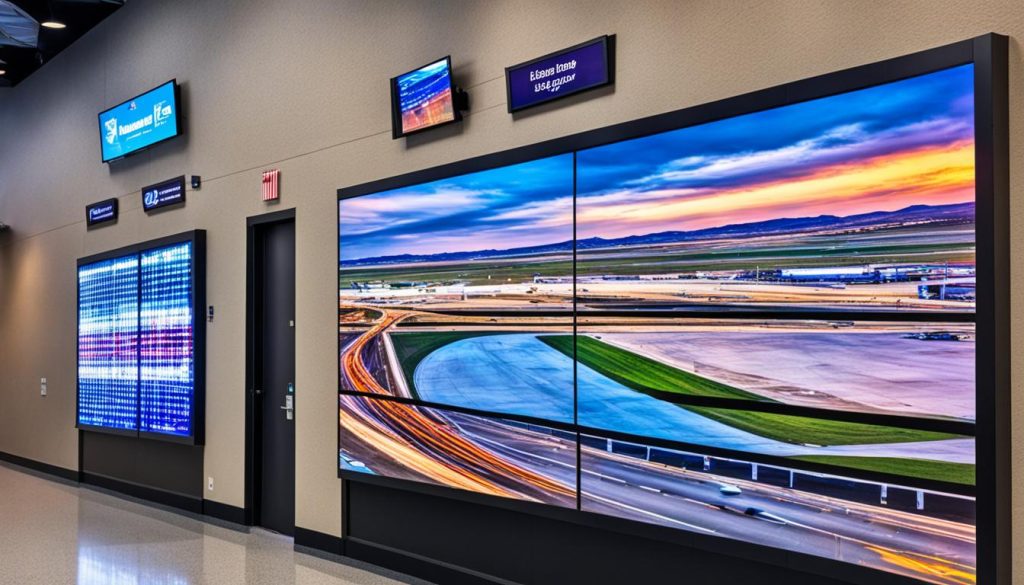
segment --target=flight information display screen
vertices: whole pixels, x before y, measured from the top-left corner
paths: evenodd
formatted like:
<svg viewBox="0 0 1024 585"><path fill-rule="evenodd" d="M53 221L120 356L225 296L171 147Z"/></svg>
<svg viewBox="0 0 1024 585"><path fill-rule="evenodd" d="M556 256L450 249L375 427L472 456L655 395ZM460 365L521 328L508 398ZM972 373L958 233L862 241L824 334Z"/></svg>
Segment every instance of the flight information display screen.
<svg viewBox="0 0 1024 585"><path fill-rule="evenodd" d="M191 234L183 241L161 240L159 245L142 245L98 256L96 261L82 260L79 265L78 406L77 422L79 427L125 434L152 434L176 440L196 440L199 423L196 419L203 395L197 392L202 377L197 375L195 310L197 295L202 299L201 289L197 293L197 255L201 255L200 242Z"/></svg>
<svg viewBox="0 0 1024 585"><path fill-rule="evenodd" d="M138 257L130 256L98 262L80 267L78 274L79 298L78 316L79 322L78 349L78 424L126 430L137 430L138 360Z"/></svg>
<svg viewBox="0 0 1024 585"><path fill-rule="evenodd" d="M193 367L191 242L187 242L169 247L141 253L141 276L139 390L140 431L185 435L190 435L194 374Z"/></svg>

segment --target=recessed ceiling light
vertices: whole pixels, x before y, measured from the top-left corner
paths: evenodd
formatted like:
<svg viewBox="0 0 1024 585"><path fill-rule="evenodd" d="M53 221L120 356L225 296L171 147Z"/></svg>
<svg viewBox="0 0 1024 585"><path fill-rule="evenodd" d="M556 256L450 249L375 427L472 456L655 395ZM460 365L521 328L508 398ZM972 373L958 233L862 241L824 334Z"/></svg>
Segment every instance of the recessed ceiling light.
<svg viewBox="0 0 1024 585"><path fill-rule="evenodd" d="M65 24L61 22L53 20L48 20L41 23L40 22L41 26L51 29L62 29L67 28Z"/></svg>
<svg viewBox="0 0 1024 585"><path fill-rule="evenodd" d="M6 73L6 71L2 69L0 69L0 76L5 75Z"/></svg>

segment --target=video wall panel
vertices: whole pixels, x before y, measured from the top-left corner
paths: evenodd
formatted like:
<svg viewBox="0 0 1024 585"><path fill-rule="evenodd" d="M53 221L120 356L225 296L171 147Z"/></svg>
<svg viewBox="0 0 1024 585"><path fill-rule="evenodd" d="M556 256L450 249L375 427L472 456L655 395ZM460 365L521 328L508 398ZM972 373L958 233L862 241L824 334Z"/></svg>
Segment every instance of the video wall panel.
<svg viewBox="0 0 1024 585"><path fill-rule="evenodd" d="M197 374L197 343L195 306L202 294L203 232L196 231L79 260L78 407L77 423L80 428L190 442L201 440L201 404L203 397L201 379Z"/></svg>
<svg viewBox="0 0 1024 585"><path fill-rule="evenodd" d="M77 421L79 425L102 427L132 431L137 430L138 364L138 257L131 256L107 260L79 267L78 276L79 303L78 312L78 406Z"/></svg>
<svg viewBox="0 0 1024 585"><path fill-rule="evenodd" d="M372 474L560 505L567 490L580 510L864 566L926 583L973 583L977 577L977 420L978 373L974 65L963 64L845 92L540 159L378 190L359 188L339 191L339 467L349 477ZM518 489L504 494L475 482L481 476ZM465 469L497 459L503 465L470 475ZM409 418L426 418L410 429Z"/></svg>
<svg viewBox="0 0 1024 585"><path fill-rule="evenodd" d="M173 246L142 252L141 257L140 365L140 431L186 436L191 434L193 403L194 371L193 354L192 243L187 242Z"/></svg>

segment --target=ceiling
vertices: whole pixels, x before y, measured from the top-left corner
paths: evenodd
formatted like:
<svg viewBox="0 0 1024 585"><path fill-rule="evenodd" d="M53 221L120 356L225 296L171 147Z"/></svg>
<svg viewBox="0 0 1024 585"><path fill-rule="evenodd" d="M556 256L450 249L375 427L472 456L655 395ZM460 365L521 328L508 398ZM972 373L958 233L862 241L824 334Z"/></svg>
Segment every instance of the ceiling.
<svg viewBox="0 0 1024 585"><path fill-rule="evenodd" d="M37 70L89 30L124 4L125 0L0 0L0 69L7 72L0 77L0 87L13 87ZM51 29L39 26L39 22L54 20L66 24L65 29Z"/></svg>

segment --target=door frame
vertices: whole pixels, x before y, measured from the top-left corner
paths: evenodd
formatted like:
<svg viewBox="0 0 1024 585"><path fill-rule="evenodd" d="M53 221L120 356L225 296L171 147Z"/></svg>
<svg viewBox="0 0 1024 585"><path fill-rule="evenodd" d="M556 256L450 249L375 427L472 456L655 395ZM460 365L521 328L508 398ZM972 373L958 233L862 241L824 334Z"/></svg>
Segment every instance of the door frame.
<svg viewBox="0 0 1024 585"><path fill-rule="evenodd" d="M296 208L292 208L247 217L246 290L246 316L245 403L245 470L244 503L244 525L249 526L257 525L259 521L259 512L255 505L257 485L261 470L262 461L256 459L256 434L258 430L255 424L256 409L255 392L255 385L260 376L257 370L257 352L256 311L260 309L257 296L259 292L256 276L257 262L256 246L257 238L257 230L271 224L296 220Z"/></svg>

